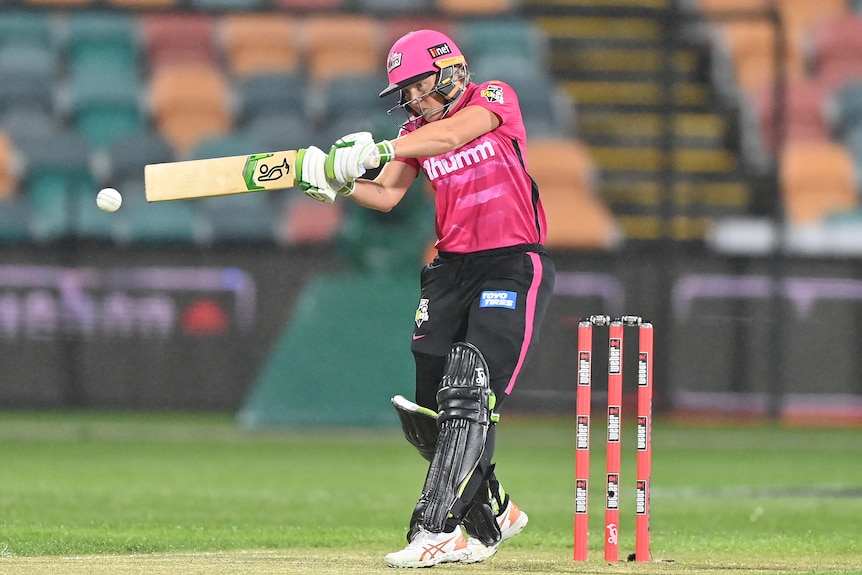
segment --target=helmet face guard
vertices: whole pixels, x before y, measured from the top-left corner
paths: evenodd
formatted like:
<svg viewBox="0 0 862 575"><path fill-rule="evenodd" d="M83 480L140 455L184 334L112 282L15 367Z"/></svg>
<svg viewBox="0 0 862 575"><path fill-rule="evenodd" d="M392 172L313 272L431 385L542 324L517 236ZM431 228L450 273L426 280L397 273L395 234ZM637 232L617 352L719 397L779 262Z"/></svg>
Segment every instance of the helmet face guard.
<svg viewBox="0 0 862 575"><path fill-rule="evenodd" d="M387 61L387 72L390 85L379 94L381 98L391 94L432 75L436 75L437 79L435 86L426 93L408 101L405 100L403 91L399 104L388 111L390 118L395 110L404 110L408 117L407 121L403 123L396 121L400 126L415 121L421 116L443 110L445 115L452 104L463 93L464 87L456 84L456 80L467 80L469 76L466 60L452 40L442 33L432 30L422 30L408 33L396 42L390 50ZM421 110L421 100L433 93L443 96L444 104L432 110Z"/></svg>

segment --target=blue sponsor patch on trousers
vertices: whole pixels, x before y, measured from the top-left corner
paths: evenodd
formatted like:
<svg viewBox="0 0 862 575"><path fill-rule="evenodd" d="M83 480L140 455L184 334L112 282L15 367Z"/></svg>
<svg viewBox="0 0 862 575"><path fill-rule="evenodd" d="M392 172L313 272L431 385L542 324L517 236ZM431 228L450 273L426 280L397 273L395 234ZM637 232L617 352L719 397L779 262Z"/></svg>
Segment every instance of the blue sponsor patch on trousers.
<svg viewBox="0 0 862 575"><path fill-rule="evenodd" d="M517 306L517 293L510 291L484 291L481 293L479 308L496 307L511 309L515 309Z"/></svg>

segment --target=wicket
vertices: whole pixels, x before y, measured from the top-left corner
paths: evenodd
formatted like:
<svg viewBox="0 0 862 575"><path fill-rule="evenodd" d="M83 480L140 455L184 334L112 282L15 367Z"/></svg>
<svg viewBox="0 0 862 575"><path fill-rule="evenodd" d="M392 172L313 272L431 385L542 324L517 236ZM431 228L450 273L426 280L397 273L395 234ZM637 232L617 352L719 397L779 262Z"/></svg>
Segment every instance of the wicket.
<svg viewBox="0 0 862 575"><path fill-rule="evenodd" d="M638 327L637 418L637 440L635 520L635 561L645 562L650 560L650 510L651 442L653 367L653 325L636 316L623 316L613 320L607 315L595 315L578 323L578 365L576 423L574 547L574 561L587 561L590 463L590 423L591 415L593 326L608 327L608 383L606 485L604 546L604 559L610 562L618 561L620 484L624 346L625 327Z"/></svg>

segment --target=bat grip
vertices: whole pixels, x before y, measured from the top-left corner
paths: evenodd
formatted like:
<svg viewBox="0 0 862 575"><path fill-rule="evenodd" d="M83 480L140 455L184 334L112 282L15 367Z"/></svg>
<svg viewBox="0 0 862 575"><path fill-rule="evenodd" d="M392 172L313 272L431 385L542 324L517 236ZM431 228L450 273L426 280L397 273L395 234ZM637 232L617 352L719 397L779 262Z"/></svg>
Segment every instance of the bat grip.
<svg viewBox="0 0 862 575"><path fill-rule="evenodd" d="M366 169L376 169L380 164L380 160L379 156L371 156L366 159L363 164Z"/></svg>

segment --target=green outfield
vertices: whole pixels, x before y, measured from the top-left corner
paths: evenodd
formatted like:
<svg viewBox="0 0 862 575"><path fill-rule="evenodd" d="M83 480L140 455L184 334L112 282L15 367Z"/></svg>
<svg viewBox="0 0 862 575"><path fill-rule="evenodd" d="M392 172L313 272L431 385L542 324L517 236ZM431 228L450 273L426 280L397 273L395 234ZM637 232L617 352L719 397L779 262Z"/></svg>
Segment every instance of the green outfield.
<svg viewBox="0 0 862 575"><path fill-rule="evenodd" d="M383 554L402 546L405 524L424 476L424 463L396 429L242 432L228 415L176 414L88 414L37 412L0 412L0 575L135 574L394 573L383 564ZM593 490L589 563L572 563L573 430L570 420L505 416L499 427L498 458L501 479L531 519L525 532L502 546L497 556L483 564L437 566L434 571L466 573L703 573L707 574L862 573L862 430L790 428L764 425L681 426L659 421L653 432L652 543L654 564L606 564L601 558L601 490ZM621 556L633 551L634 460L632 426L628 421L624 442ZM604 464L599 451L593 456L593 486L599 486Z"/></svg>

